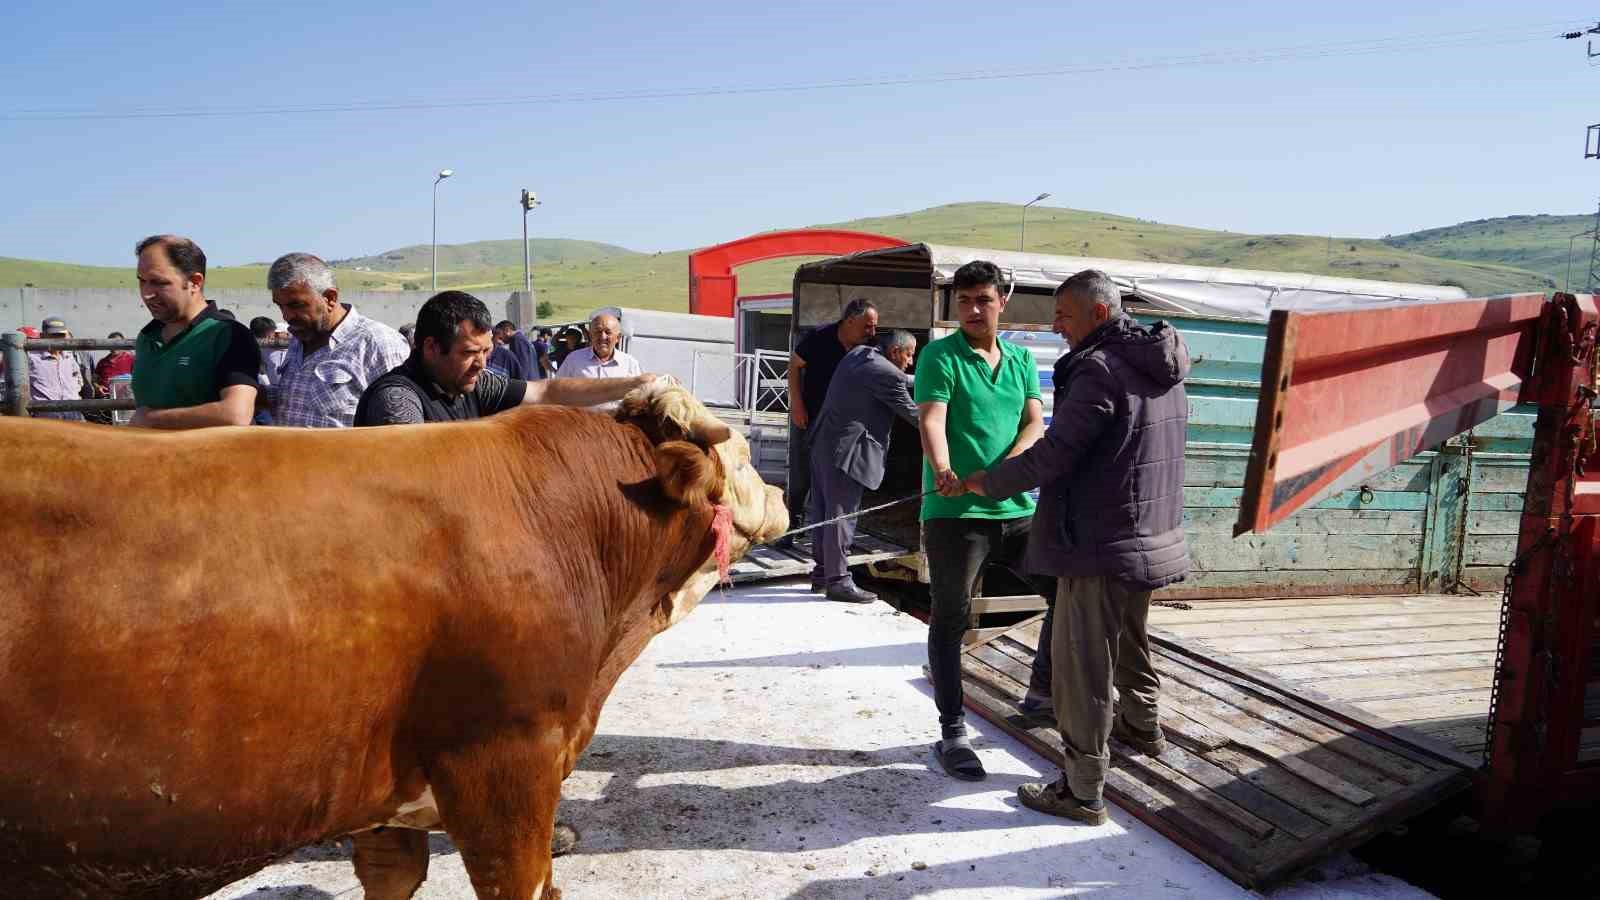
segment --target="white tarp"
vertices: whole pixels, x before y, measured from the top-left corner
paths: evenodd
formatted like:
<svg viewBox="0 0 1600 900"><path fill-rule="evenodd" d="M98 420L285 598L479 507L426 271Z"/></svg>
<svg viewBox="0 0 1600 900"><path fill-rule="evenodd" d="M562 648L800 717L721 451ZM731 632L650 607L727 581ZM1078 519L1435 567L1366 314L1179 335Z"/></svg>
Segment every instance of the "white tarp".
<svg viewBox="0 0 1600 900"><path fill-rule="evenodd" d="M959 266L976 259L987 259L1003 269L1018 285L1054 288L1071 275L1088 268L1103 270L1127 291L1151 304L1177 312L1265 321L1274 309L1336 308L1402 300L1430 301L1466 298L1462 288L1315 275L1098 258L1045 255L939 245L914 245L856 255L862 261L871 256L920 255L929 260L937 283L948 283Z"/></svg>

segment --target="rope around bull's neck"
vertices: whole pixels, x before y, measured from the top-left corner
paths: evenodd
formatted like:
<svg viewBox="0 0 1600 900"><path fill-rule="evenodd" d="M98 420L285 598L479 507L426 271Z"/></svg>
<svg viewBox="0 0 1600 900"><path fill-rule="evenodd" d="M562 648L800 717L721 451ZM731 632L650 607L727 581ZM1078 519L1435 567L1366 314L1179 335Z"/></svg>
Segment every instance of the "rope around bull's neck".
<svg viewBox="0 0 1600 900"><path fill-rule="evenodd" d="M778 537L764 543L759 546L766 546L796 535L847 520L907 503L915 500L919 500L931 494L936 493L937 489L929 490L865 509L788 531Z"/></svg>

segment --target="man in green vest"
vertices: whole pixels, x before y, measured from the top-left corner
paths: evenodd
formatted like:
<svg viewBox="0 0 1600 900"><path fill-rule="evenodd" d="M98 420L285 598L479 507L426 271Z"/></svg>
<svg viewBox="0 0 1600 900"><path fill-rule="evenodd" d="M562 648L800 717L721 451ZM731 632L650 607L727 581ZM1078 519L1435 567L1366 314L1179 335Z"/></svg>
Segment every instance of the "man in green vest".
<svg viewBox="0 0 1600 900"><path fill-rule="evenodd" d="M248 328L236 321L219 316L203 294L206 271L206 254L190 239L173 235L154 235L137 244L137 277L141 299L154 319L137 336L131 386L137 403L131 425L165 429L185 429L226 425L249 425L254 414L260 365L260 351Z"/></svg>

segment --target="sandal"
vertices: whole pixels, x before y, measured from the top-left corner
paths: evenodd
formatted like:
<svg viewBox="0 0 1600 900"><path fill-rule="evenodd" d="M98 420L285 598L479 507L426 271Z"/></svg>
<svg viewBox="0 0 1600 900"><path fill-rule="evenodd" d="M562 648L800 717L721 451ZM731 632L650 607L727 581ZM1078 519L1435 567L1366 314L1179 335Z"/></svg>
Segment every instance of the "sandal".
<svg viewBox="0 0 1600 900"><path fill-rule="evenodd" d="M985 780L987 774L979 758L971 748L958 746L946 750L942 739L933 745L934 755L946 773L956 779L975 782Z"/></svg>

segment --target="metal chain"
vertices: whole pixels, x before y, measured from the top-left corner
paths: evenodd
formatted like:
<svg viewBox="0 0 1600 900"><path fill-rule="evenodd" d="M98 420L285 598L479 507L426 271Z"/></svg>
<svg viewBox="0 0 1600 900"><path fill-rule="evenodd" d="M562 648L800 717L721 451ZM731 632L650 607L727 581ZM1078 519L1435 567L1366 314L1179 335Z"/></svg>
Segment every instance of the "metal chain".
<svg viewBox="0 0 1600 900"><path fill-rule="evenodd" d="M1554 548L1555 558L1552 564L1550 602L1539 624L1538 641L1545 671L1536 705L1537 711L1533 726L1533 734L1538 750L1543 751L1547 735L1550 699L1560 675L1560 655L1554 651L1552 643L1560 618L1559 600L1576 577L1572 552L1573 510L1578 479L1585 475L1586 444L1592 453L1596 439L1594 418L1589 406L1600 392L1600 356L1596 354L1597 327L1592 323L1582 329L1577 340L1569 342L1563 331L1563 349L1569 353L1571 362L1587 369L1588 380L1577 387L1577 405L1569 406L1569 414L1559 438L1570 454L1571 470L1567 475L1560 529L1548 528L1544 534L1511 562L1504 581L1495 666L1496 677L1491 688L1488 717L1485 727L1485 767L1492 764L1494 748L1494 728L1503 671L1505 647L1514 579L1525 562L1532 554L1548 545ZM1587 415L1587 426L1572 423L1570 419Z"/></svg>

